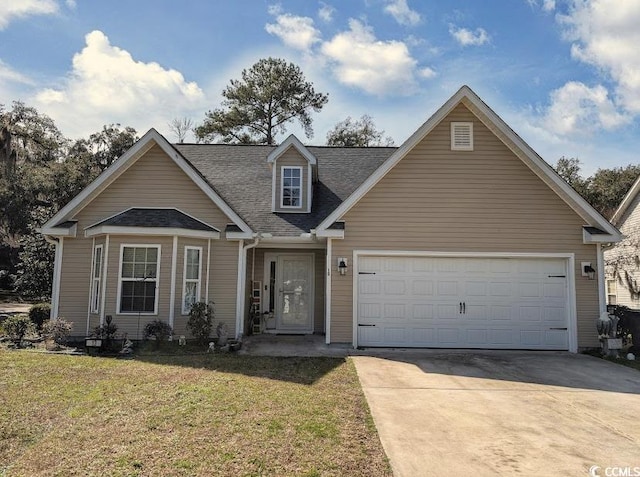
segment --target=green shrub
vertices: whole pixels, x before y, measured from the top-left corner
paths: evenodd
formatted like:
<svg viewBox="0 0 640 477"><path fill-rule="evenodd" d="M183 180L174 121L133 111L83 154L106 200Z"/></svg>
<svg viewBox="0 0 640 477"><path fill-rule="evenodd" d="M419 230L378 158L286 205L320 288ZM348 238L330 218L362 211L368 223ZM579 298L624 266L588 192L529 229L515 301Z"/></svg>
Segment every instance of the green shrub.
<svg viewBox="0 0 640 477"><path fill-rule="evenodd" d="M17 347L20 347L24 338L28 333L33 332L34 327L27 314L16 314L4 320L3 327L5 331Z"/></svg>
<svg viewBox="0 0 640 477"><path fill-rule="evenodd" d="M32 323L36 326L38 330L41 330L44 322L50 318L51 306L49 303L37 303L32 306L29 311L29 317Z"/></svg>
<svg viewBox="0 0 640 477"><path fill-rule="evenodd" d="M202 302L196 302L192 307L190 311L187 326L193 336L199 344L203 344L207 342L210 336L213 324L214 312L213 302L208 303Z"/></svg>
<svg viewBox="0 0 640 477"><path fill-rule="evenodd" d="M74 324L62 318L56 318L58 319L45 321L43 328L43 333L46 338L53 340L57 347L63 346L65 344Z"/></svg>
<svg viewBox="0 0 640 477"><path fill-rule="evenodd" d="M148 339L152 337L156 340L156 348L160 348L160 343L168 340L168 338L172 335L173 331L171 326L167 323L163 321L159 320L154 320L154 321L147 323L144 328L144 340Z"/></svg>
<svg viewBox="0 0 640 477"><path fill-rule="evenodd" d="M94 328L93 335L95 337L103 340L103 347L108 350L112 350L118 327L112 321L112 316L107 314L104 324Z"/></svg>

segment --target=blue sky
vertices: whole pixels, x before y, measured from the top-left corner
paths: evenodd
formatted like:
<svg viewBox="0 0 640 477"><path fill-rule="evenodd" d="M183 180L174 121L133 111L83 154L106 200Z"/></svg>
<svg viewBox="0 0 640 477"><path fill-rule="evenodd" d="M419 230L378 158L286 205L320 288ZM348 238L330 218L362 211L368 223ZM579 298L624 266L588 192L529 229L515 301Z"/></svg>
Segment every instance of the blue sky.
<svg viewBox="0 0 640 477"><path fill-rule="evenodd" d="M267 56L280 57L299 65L318 91L329 93L329 104L314 117L314 138L306 138L295 124L290 129L307 144L323 144L327 133L338 121L367 114L399 145L463 84L468 84L550 164L562 156L577 157L583 162L583 173L589 174L600 168L638 163L640 112L640 0L503 0L465 1L409 0L244 0L230 1L106 0L0 0L0 105L19 99L52 117L67 137L87 137L105 124L118 123L135 127L142 134L151 126L175 141L167 125L173 118L186 117L201 123L207 110L220 106L222 89L245 68Z"/></svg>

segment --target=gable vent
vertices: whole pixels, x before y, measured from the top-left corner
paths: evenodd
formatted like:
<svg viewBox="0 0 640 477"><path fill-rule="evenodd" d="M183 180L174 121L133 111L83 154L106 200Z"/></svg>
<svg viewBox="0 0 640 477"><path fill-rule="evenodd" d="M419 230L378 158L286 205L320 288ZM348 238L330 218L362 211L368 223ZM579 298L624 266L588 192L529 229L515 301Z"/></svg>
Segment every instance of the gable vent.
<svg viewBox="0 0 640 477"><path fill-rule="evenodd" d="M473 122L451 122L451 150L472 151L473 149Z"/></svg>

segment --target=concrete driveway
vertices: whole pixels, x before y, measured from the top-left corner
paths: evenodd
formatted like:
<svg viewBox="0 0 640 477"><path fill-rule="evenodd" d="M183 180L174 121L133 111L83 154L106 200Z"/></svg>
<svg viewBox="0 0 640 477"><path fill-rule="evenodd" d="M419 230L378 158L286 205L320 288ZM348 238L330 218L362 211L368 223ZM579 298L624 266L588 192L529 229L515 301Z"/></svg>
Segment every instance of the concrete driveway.
<svg viewBox="0 0 640 477"><path fill-rule="evenodd" d="M474 476L517 475L526 476L588 476L591 466L598 466L591 475L640 475L640 372L588 356L556 352L529 352L493 351L468 352L452 351L417 351L400 353L384 352L377 356L353 356L354 362L384 448L397 477L469 475ZM607 467L629 467L639 473L607 473Z"/></svg>

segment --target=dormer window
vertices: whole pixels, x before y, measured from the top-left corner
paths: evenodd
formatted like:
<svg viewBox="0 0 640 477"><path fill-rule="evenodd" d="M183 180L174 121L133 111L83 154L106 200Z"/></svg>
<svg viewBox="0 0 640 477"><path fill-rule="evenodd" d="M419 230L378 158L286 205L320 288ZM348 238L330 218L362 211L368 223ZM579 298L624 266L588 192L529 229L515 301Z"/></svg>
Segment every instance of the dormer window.
<svg viewBox="0 0 640 477"><path fill-rule="evenodd" d="M313 189L313 184L317 179L317 162L315 156L292 134L268 155L267 159L272 175L272 212L277 213L299 214L310 213L312 209Z"/></svg>
<svg viewBox="0 0 640 477"><path fill-rule="evenodd" d="M300 208L302 205L302 167L295 167L288 166L282 167L281 190L281 208Z"/></svg>

